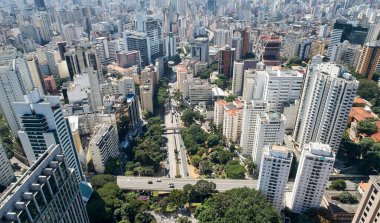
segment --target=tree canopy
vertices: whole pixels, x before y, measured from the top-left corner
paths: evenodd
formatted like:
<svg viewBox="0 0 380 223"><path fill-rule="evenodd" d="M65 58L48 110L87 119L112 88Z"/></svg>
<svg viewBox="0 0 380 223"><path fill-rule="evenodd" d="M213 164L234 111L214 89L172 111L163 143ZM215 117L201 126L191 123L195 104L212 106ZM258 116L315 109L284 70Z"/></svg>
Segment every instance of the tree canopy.
<svg viewBox="0 0 380 223"><path fill-rule="evenodd" d="M378 129L376 125L373 121L374 120L361 120L363 121L359 121L356 127L358 133L363 133L369 135L371 135L377 132L377 128Z"/></svg>
<svg viewBox="0 0 380 223"><path fill-rule="evenodd" d="M227 175L228 178L237 179L244 179L245 177L245 171L246 173L244 166L242 166L238 160L231 160L226 164L225 171Z"/></svg>
<svg viewBox="0 0 380 223"><path fill-rule="evenodd" d="M346 187L346 182L343 180L341 179L336 180L332 181L329 188L331 189L340 190L345 190L347 186Z"/></svg>
<svg viewBox="0 0 380 223"><path fill-rule="evenodd" d="M216 194L205 201L203 205L198 208L195 213L195 217L202 223L210 223L233 222L242 222L247 223L266 222L277 223L281 222L276 210L268 203L265 197L259 192L255 190L247 188L237 188L239 189L234 189L221 193Z"/></svg>

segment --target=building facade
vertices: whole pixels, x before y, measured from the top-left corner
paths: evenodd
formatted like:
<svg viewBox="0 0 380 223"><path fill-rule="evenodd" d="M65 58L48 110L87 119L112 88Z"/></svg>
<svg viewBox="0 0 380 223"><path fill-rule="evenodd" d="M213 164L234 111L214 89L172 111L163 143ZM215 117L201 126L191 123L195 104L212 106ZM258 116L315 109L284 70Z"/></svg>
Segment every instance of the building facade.
<svg viewBox="0 0 380 223"><path fill-rule="evenodd" d="M362 198L360 202L354 217L352 223L372 223L379 222L380 220L380 185L380 177L378 176L370 176L370 179L368 185Z"/></svg>
<svg viewBox="0 0 380 223"><path fill-rule="evenodd" d="M305 148L302 152L298 167L291 199L291 210L295 213L302 213L307 211L311 208L319 208L331 173L332 172L335 159L335 154L330 146L327 144L312 142L305 146Z"/></svg>

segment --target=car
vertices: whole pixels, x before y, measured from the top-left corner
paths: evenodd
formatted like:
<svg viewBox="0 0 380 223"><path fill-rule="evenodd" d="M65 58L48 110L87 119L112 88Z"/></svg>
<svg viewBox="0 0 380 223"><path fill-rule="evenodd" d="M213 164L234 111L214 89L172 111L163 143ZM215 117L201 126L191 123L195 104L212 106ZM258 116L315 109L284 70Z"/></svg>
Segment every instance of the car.
<svg viewBox="0 0 380 223"><path fill-rule="evenodd" d="M153 184L153 181L148 181L148 184Z"/></svg>
<svg viewBox="0 0 380 223"><path fill-rule="evenodd" d="M161 179L157 179L156 182L162 182Z"/></svg>
<svg viewBox="0 0 380 223"><path fill-rule="evenodd" d="M169 188L175 188L174 184L172 182L170 185L169 183Z"/></svg>

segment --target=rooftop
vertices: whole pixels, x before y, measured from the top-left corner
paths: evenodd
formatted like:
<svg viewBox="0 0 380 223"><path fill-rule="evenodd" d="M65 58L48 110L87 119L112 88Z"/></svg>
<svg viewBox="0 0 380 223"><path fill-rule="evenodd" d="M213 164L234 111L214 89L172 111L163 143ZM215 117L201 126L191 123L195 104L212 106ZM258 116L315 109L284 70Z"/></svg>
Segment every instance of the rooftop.
<svg viewBox="0 0 380 223"><path fill-rule="evenodd" d="M351 118L353 118L358 121L362 121L366 119L375 118L377 118L377 115L373 113L370 109L362 107L352 107L349 116Z"/></svg>

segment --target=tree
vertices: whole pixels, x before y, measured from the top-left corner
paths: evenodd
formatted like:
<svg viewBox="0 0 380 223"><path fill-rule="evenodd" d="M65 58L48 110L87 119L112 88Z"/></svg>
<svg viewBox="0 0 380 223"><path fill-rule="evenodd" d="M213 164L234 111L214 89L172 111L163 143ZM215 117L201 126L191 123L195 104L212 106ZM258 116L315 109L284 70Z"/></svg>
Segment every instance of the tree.
<svg viewBox="0 0 380 223"><path fill-rule="evenodd" d="M211 164L209 161L201 161L199 164L199 171L201 175L210 175L213 171Z"/></svg>
<svg viewBox="0 0 380 223"><path fill-rule="evenodd" d="M329 187L330 189L341 190L345 190L346 188L346 182L343 180L341 179L336 180L332 181Z"/></svg>
<svg viewBox="0 0 380 223"><path fill-rule="evenodd" d="M148 119L148 126L159 125L163 124L163 121L161 117L157 116L158 117L153 117Z"/></svg>
<svg viewBox="0 0 380 223"><path fill-rule="evenodd" d="M98 223L109 222L114 222L113 217L114 211L122 206L123 192L121 191L116 183L107 183L100 188L94 191L86 207L90 218L90 222Z"/></svg>
<svg viewBox="0 0 380 223"><path fill-rule="evenodd" d="M359 79L360 82L359 87L357 93L358 95L374 104L373 102L376 102L379 96L379 89L378 84L374 81L366 79Z"/></svg>
<svg viewBox="0 0 380 223"><path fill-rule="evenodd" d="M207 139L208 148L209 147L213 147L219 144L219 136L214 134L210 135Z"/></svg>
<svg viewBox="0 0 380 223"><path fill-rule="evenodd" d="M281 222L279 217L276 211L261 193L255 190L247 188L239 188L226 191L226 192L216 194L205 201L203 205L198 208L195 213L195 217L202 223L233 222L266 222L277 223Z"/></svg>
<svg viewBox="0 0 380 223"><path fill-rule="evenodd" d="M346 191L345 191L341 193L336 197L334 198L345 204L354 204L358 203L358 199L354 196L348 192Z"/></svg>
<svg viewBox="0 0 380 223"><path fill-rule="evenodd" d="M183 188L183 192L188 202L192 203L195 202L203 202L203 201L211 196L211 194L216 192L216 184L212 182L209 182L205 180L199 180L194 186L190 184L186 184Z"/></svg>
<svg viewBox="0 0 380 223"><path fill-rule="evenodd" d="M181 118L181 119L187 127L191 126L195 121L196 120L201 121L201 123L204 119L202 115L197 111L185 110L182 115Z"/></svg>
<svg viewBox="0 0 380 223"><path fill-rule="evenodd" d="M156 221L152 215L148 213L144 212L142 213L138 213L135 218L135 223L155 223Z"/></svg>
<svg viewBox="0 0 380 223"><path fill-rule="evenodd" d="M232 94L230 94L224 99L228 102L233 102L236 98L236 96Z"/></svg>
<svg viewBox="0 0 380 223"><path fill-rule="evenodd" d="M198 155L196 154L191 157L191 162L194 167L198 168L200 163L202 160L202 158Z"/></svg>
<svg viewBox="0 0 380 223"><path fill-rule="evenodd" d="M358 133L363 133L369 135L371 135L375 133L378 129L376 125L373 121L374 120L361 120L363 121L359 121L356 127Z"/></svg>
<svg viewBox="0 0 380 223"><path fill-rule="evenodd" d="M119 159L117 158L112 158L112 157L108 159L105 166L105 169L104 173L107 174L114 174L119 172L120 170L121 164Z"/></svg>
<svg viewBox="0 0 380 223"><path fill-rule="evenodd" d="M227 175L228 178L235 179L244 179L245 177L245 169L240 163L238 160L231 160L226 164L225 171Z"/></svg>
<svg viewBox="0 0 380 223"><path fill-rule="evenodd" d="M91 184L92 186L95 190L104 186L105 184L110 183L116 183L116 176L111 175L107 174L98 174L100 175L95 175L91 180Z"/></svg>
<svg viewBox="0 0 380 223"><path fill-rule="evenodd" d="M367 138L363 138L358 144L360 148L362 157L366 157L368 152L369 152L373 145L374 145L374 141L370 138L366 137Z"/></svg>

